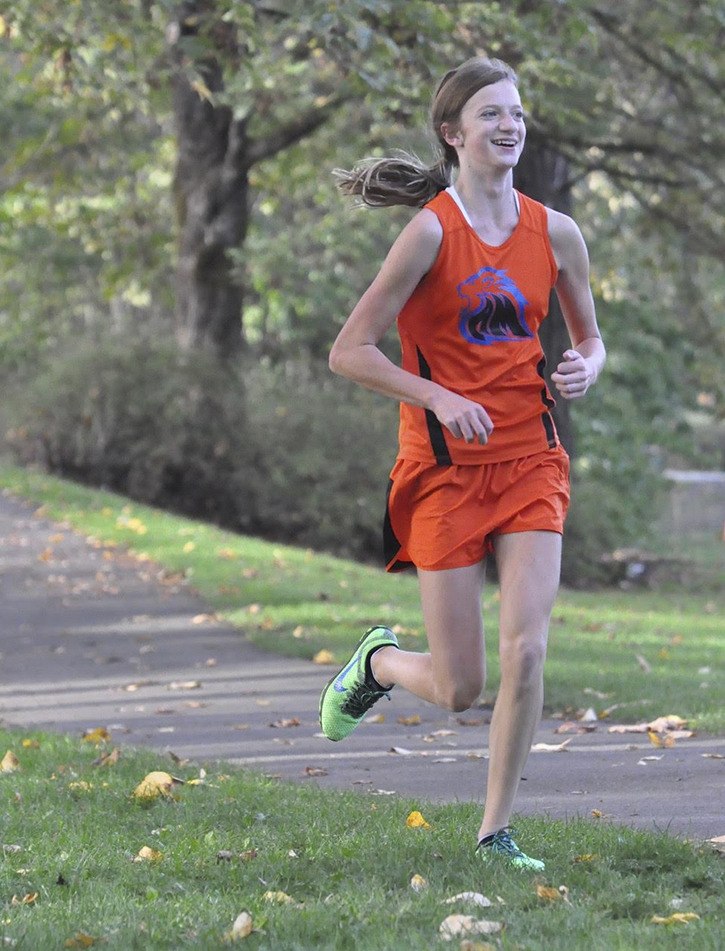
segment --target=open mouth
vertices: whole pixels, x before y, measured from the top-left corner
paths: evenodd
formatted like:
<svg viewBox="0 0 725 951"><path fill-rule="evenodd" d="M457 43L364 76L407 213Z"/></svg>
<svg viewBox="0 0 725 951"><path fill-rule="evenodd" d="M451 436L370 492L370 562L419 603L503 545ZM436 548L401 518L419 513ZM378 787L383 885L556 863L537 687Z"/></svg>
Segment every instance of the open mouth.
<svg viewBox="0 0 725 951"><path fill-rule="evenodd" d="M493 144L499 147L511 149L515 148L516 144L515 140L507 139L497 139L493 140Z"/></svg>

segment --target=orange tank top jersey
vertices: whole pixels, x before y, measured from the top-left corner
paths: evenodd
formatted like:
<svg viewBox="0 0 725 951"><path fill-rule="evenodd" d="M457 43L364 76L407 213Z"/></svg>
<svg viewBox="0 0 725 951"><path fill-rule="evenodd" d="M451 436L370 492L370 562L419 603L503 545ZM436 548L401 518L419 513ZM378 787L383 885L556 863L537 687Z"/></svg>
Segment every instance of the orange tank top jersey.
<svg viewBox="0 0 725 951"><path fill-rule="evenodd" d="M484 406L495 427L487 445L469 444L447 431L431 411L401 402L398 458L442 464L476 464L512 460L558 446L558 439L550 410L554 403L543 376L545 361L537 330L548 311L550 293L558 272L548 236L546 208L518 191L520 214L516 229L504 244L494 247L483 242L465 218L454 198L444 190L425 206L438 216L444 233L436 261L401 310L397 320L402 349L402 367L408 371L431 380Z"/></svg>

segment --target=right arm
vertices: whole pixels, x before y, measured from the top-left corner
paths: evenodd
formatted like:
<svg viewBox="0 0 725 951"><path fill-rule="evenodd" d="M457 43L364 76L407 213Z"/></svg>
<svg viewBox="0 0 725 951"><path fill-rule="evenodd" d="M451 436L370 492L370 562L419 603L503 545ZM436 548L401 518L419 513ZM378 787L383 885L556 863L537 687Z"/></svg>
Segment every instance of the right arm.
<svg viewBox="0 0 725 951"><path fill-rule="evenodd" d="M424 209L405 227L391 248L378 274L353 310L340 332L330 352L329 364L332 371L377 392L404 402L431 410L454 437L464 438L468 442L486 443L493 428L490 418L481 405L450 391L431 380L426 380L397 366L383 354L378 345L419 283L435 262L442 239L442 228L436 214Z"/></svg>

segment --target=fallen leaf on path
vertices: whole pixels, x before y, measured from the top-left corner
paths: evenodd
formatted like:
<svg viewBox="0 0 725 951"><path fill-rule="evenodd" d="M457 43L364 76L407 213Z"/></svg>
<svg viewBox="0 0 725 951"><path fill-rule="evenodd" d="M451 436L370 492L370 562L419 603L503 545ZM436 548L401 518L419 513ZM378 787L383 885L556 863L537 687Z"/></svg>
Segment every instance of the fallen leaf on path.
<svg viewBox="0 0 725 951"><path fill-rule="evenodd" d="M504 926L502 922L477 919L469 915L454 914L446 917L439 927L439 933L442 940L450 941L455 938L481 934L491 935L501 932Z"/></svg>
<svg viewBox="0 0 725 951"><path fill-rule="evenodd" d="M402 725L408 726L419 725L421 722L421 716L417 714L406 716L400 716L397 718L397 722Z"/></svg>
<svg viewBox="0 0 725 951"><path fill-rule="evenodd" d="M487 718L483 717L468 719L461 717L457 717L455 722L462 727L475 727L486 724L489 722Z"/></svg>
<svg viewBox="0 0 725 951"><path fill-rule="evenodd" d="M414 755L414 751L403 747L394 746L390 748L388 752L391 753L401 755Z"/></svg>
<svg viewBox="0 0 725 951"><path fill-rule="evenodd" d="M597 725L589 722L571 721L566 721L557 727L554 731L555 734L563 734L568 733L583 734L596 731Z"/></svg>
<svg viewBox="0 0 725 951"><path fill-rule="evenodd" d="M5 773L13 772L20 769L20 762L14 751L8 750L0 763L0 772Z"/></svg>
<svg viewBox="0 0 725 951"><path fill-rule="evenodd" d="M312 777L319 776L324 776L328 775L328 770L318 767L311 766L307 766L304 771L305 775Z"/></svg>
<svg viewBox="0 0 725 951"><path fill-rule="evenodd" d="M705 753L701 754L703 758L720 759L725 759L725 754L713 753Z"/></svg>
<svg viewBox="0 0 725 951"><path fill-rule="evenodd" d="M671 748L675 746L675 740L673 736L666 734L662 736L652 730L648 730L647 735L651 744L656 747L660 747Z"/></svg>
<svg viewBox="0 0 725 951"><path fill-rule="evenodd" d="M301 725L301 721L298 718L294 717L293 718L281 719L275 721L269 724L270 727L275 728L287 728L298 727Z"/></svg>
<svg viewBox="0 0 725 951"><path fill-rule="evenodd" d="M334 654L330 651L326 649L322 649L313 656L313 663L320 665L327 665L336 663Z"/></svg>
<svg viewBox="0 0 725 951"><path fill-rule="evenodd" d="M665 925L682 924L686 924L692 921L700 920L700 916L695 913L689 912L678 912L667 917L653 916L650 923Z"/></svg>
<svg viewBox="0 0 725 951"><path fill-rule="evenodd" d="M476 892L467 891L455 895L445 900L444 904L453 904L460 901L475 905L479 907L491 907L493 903L487 897L480 893Z"/></svg>
<svg viewBox="0 0 725 951"><path fill-rule="evenodd" d="M408 815L406 819L406 826L409 828L421 828L426 830L431 828L430 824L427 822L419 811L415 810Z"/></svg>
<svg viewBox="0 0 725 951"><path fill-rule="evenodd" d="M198 689L202 687L201 681L196 680L190 680L186 681L173 681L169 684L167 689L172 690L187 690Z"/></svg>
<svg viewBox="0 0 725 951"><path fill-rule="evenodd" d="M380 713L365 717L364 722L367 724L381 724L385 722L385 714Z"/></svg>
<svg viewBox="0 0 725 951"><path fill-rule="evenodd" d="M252 917L248 912L244 911L237 916L230 931L226 932L223 936L224 942L234 942L242 940L248 937L254 931Z"/></svg>
<svg viewBox="0 0 725 951"><path fill-rule="evenodd" d="M558 744L536 743L531 747L532 751L545 751L554 752L565 751L567 746L572 741L571 737Z"/></svg>

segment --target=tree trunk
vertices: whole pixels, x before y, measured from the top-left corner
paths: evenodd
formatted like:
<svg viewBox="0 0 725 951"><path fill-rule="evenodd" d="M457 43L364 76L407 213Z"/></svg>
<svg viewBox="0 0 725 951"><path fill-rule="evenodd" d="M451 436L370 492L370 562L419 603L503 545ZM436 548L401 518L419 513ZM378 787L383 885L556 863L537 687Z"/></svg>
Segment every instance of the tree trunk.
<svg viewBox="0 0 725 951"><path fill-rule="evenodd" d="M174 183L178 228L178 253L176 299L177 326L180 342L187 348L210 347L220 357L228 358L238 354L243 345L242 327L243 285L228 254L230 249L242 246L247 232L249 218L247 165L238 159L247 146L245 124L233 118L230 108L214 106L204 94L191 86L185 75L180 73L175 77L174 104L178 142L178 152ZM219 71L212 64L204 78L210 90Z"/></svg>
<svg viewBox="0 0 725 951"><path fill-rule="evenodd" d="M569 182L569 165L568 160L548 147L544 141L531 131L527 136L526 146L515 172L515 184L518 189L530 197L566 214L571 214L572 203ZM548 317L541 326L540 337L546 358L548 376L561 360L562 353L571 346L568 333L556 295L552 292ZM552 411L561 442L572 456L575 449L569 402L560 398Z"/></svg>

